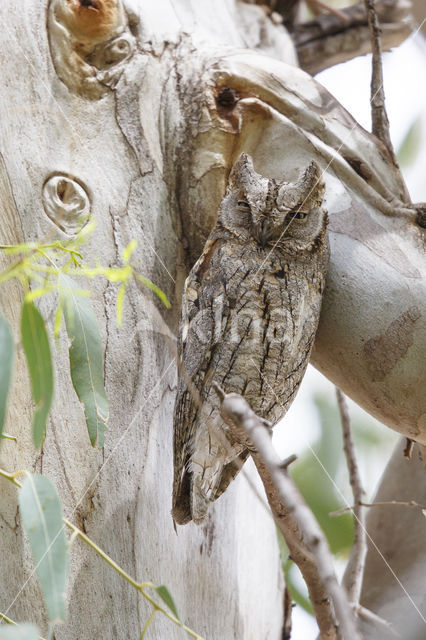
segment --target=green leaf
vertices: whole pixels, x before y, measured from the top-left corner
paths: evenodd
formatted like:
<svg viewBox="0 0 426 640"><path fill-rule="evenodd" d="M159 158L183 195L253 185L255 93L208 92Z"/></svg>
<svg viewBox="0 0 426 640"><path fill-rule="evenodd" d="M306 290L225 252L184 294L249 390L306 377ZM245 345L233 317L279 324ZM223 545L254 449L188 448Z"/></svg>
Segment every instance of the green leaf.
<svg viewBox="0 0 426 640"><path fill-rule="evenodd" d="M166 295L160 288L147 278L139 274L135 273L135 277L146 286L156 294L158 298L162 301L166 308L171 308L171 305Z"/></svg>
<svg viewBox="0 0 426 640"><path fill-rule="evenodd" d="M39 632L37 628L33 625L29 624L22 624L18 625L0 625L0 640L39 640Z"/></svg>
<svg viewBox="0 0 426 640"><path fill-rule="evenodd" d="M63 520L61 503L55 487L47 477L28 474L19 492L19 501L23 524L29 540L39 580L48 612L50 622L65 620L66 614L65 591L68 563L67 545Z"/></svg>
<svg viewBox="0 0 426 640"><path fill-rule="evenodd" d="M106 424L108 417L108 403L104 386L102 345L96 318L89 299L77 295L78 288L71 278L62 274L59 277L64 315L67 332L71 343L69 350L71 376L73 385L79 399L83 403L88 431L92 446L103 447Z"/></svg>
<svg viewBox="0 0 426 640"><path fill-rule="evenodd" d="M157 593L163 601L173 614L179 621L182 627L182 633L184 637L188 637L186 633L183 628L183 624L182 622L174 601L168 589L165 585L161 585L154 588Z"/></svg>
<svg viewBox="0 0 426 640"><path fill-rule="evenodd" d="M129 262L131 256L137 247L137 240L133 239L123 251L123 259L126 264Z"/></svg>
<svg viewBox="0 0 426 640"><path fill-rule="evenodd" d="M126 289L126 285L123 283L119 288L117 296L116 307L117 322L117 326L119 327L121 326L123 313L124 299Z"/></svg>
<svg viewBox="0 0 426 640"><path fill-rule="evenodd" d="M418 116L410 126L397 152L398 161L401 167L407 167L413 164L413 163L416 158L421 147L422 133L422 116Z"/></svg>
<svg viewBox="0 0 426 640"><path fill-rule="evenodd" d="M3 431L6 409L7 398L10 385L12 372L14 364L15 352L13 337L8 323L2 314L0 313L0 391L0 437Z"/></svg>
<svg viewBox="0 0 426 640"><path fill-rule="evenodd" d="M32 301L24 301L21 318L21 327L22 341L30 375L33 399L36 406L32 427L34 444L39 449L42 445L44 440L48 415L52 404L54 383L53 376L53 367L49 342L43 318Z"/></svg>

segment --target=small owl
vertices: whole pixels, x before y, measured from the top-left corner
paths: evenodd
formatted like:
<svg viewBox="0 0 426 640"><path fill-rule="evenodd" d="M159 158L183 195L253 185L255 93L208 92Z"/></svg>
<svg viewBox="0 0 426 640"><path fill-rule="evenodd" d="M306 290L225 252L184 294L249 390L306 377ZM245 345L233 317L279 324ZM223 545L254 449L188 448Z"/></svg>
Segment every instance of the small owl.
<svg viewBox="0 0 426 640"><path fill-rule="evenodd" d="M296 182L279 182L255 173L250 156L242 153L230 174L225 195L222 200L217 221L207 241L202 254L192 269L185 283L178 339L179 376L174 415L174 475L172 515L176 523L201 522L206 515L209 504L221 495L238 472L249 452L235 440L220 415L218 397L212 385L215 381L227 393L235 392L244 396L256 414L274 424L283 417L295 396L308 363L317 328L329 256L326 210L321 206L324 189L318 165L313 162L303 171Z"/></svg>

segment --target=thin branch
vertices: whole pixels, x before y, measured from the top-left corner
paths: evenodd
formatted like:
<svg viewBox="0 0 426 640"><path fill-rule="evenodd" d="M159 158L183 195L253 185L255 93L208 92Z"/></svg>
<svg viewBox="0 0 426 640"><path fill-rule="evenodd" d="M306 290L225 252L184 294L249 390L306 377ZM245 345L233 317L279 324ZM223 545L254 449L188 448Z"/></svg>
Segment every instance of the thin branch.
<svg viewBox="0 0 426 640"><path fill-rule="evenodd" d="M361 502L360 505L367 508L389 506L405 507L414 508L426 513L426 506L420 504L414 501L401 501L394 500L390 501L380 501L372 503ZM339 516L349 511L353 511L355 509L355 505L354 507L347 507L334 511L329 514L330 517L334 517Z"/></svg>
<svg viewBox="0 0 426 640"><path fill-rule="evenodd" d="M284 595L284 618L282 634L282 640L291 640L292 622L292 611L293 605L290 592L287 586L285 586Z"/></svg>
<svg viewBox="0 0 426 640"><path fill-rule="evenodd" d="M383 142L394 165L398 166L390 136L389 123L385 103L383 72L381 38L380 40L381 33L375 4L375 0L364 0L367 13L368 25L370 31L372 54L371 103L372 132Z"/></svg>
<svg viewBox="0 0 426 640"><path fill-rule="evenodd" d="M94 551L113 569L125 580L135 588L152 606L154 611L159 611L175 624L183 629L189 635L196 640L204 640L202 637L185 625L177 618L156 602L145 590L148 588L156 589L155 585L150 582L139 583L133 578L92 540L69 520L65 518L63 520L64 526L68 527L72 532L72 537L78 537L90 547ZM16 478L26 472L20 471L10 473L0 468L0 477L3 477L19 488L23 487ZM4 614L0 614L0 617L8 621ZM150 621L153 621L151 615Z"/></svg>
<svg viewBox="0 0 426 640"><path fill-rule="evenodd" d="M318 15L324 12L329 13L335 16L344 24L346 24L348 20L344 12L331 6L322 0L305 0L306 5L307 5L314 15Z"/></svg>
<svg viewBox="0 0 426 640"><path fill-rule="evenodd" d="M346 400L344 395L341 390L336 387L336 394L341 417L343 435L344 451L347 463L350 483L352 490L355 505L353 510L354 522L354 542L345 574L344 583L346 587L350 602L356 605L359 604L367 550L365 509L361 506L365 495L356 458L355 448L352 434L351 423Z"/></svg>
<svg viewBox="0 0 426 640"><path fill-rule="evenodd" d="M297 50L300 66L309 73L313 75L334 65L371 52L371 38L368 26L366 9L362 1L356 4L338 10L343 18L332 13L324 13L319 15L313 20L301 23L295 23L290 26L291 35ZM388 50L402 43L412 33L412 24L406 19L409 13L409 6L396 0L387 0L378 4L377 10L382 30L381 46L383 50Z"/></svg>
<svg viewBox="0 0 426 640"><path fill-rule="evenodd" d="M315 518L303 499L296 486L285 470L281 469L281 461L272 446L269 430L265 428L264 421L255 414L244 399L237 394L226 394L216 385L217 391L221 401L221 415L241 443L248 448L255 463L264 486L272 512L290 550L291 557L299 567L307 584L315 614L322 638L337 638L337 627L343 639L361 640L357 630L353 611L348 601L345 591L338 582L333 566L333 559L324 535Z"/></svg>
<svg viewBox="0 0 426 640"><path fill-rule="evenodd" d="M359 605L356 607L356 611L359 616L368 622L373 624L378 627L395 637L400 637L399 633L396 632L392 627L391 623L390 623L368 609Z"/></svg>

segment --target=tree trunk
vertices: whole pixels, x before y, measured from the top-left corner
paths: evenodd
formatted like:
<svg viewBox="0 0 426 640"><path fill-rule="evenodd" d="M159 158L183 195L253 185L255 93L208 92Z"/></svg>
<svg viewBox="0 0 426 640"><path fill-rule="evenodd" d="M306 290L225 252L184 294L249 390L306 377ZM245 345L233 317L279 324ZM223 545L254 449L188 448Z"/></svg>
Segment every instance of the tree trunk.
<svg viewBox="0 0 426 640"><path fill-rule="evenodd" d="M374 501L384 503L398 500L401 505L384 505L371 508L367 520L367 530L369 535L367 561L360 604L376 613L391 624L394 630L403 638L409 640L421 640L425 636L426 616L425 584L426 552L424 543L425 535L425 514L418 508L404 504L413 501L420 505L426 505L426 492L425 469L418 448L414 448L412 459L408 460L403 456L404 442L399 442L380 482ZM383 636L383 630L365 622L362 630L366 640L380 640Z"/></svg>
<svg viewBox="0 0 426 640"><path fill-rule="evenodd" d="M123 7L117 0L52 0L47 7L36 1L3 0L0 10L3 24L2 159L3 240L10 243L74 234L52 213L45 215L42 199L44 182L53 175L66 175L86 190L97 226L88 251L105 264L119 264L122 251L134 237L139 242L135 261L139 271L159 285L173 302L170 312L159 307L150 294L133 288L127 297L122 329L115 326L115 287L97 281L93 296L105 346L105 376L111 411L104 452L89 448L82 409L72 392L64 335L55 349L56 399L42 453L34 453L30 442L31 398L21 350L7 427L19 440L3 444L2 460L9 470L26 468L47 474L57 483L67 515L135 578L169 586L184 622L208 639L281 638L283 584L273 521L242 474L212 508L205 525L179 527L176 534L170 514L172 473L172 416L176 379L176 361L166 333L176 331L183 283L212 226L230 166L242 150L252 154L256 170L268 176L293 178L313 158L325 169L327 205L331 216L331 268L313 363L369 411L395 429L426 444L425 408L417 382L422 377L426 341L422 230L415 223L415 215L403 210L406 189L381 144L354 123L349 114L317 83L292 65L296 62L292 44L283 27L272 22L262 8L233 0L130 2ZM54 632L57 639L137 639L150 613L145 601L95 555L75 544L72 549L68 621ZM16 620L43 620L38 589L31 567L13 488L2 487L1 521L2 539L0 609ZM1 308L17 328L20 301L17 287L0 288ZM179 630L157 615L152 638L179 638ZM41 302L45 318L49 317L49 303Z"/></svg>

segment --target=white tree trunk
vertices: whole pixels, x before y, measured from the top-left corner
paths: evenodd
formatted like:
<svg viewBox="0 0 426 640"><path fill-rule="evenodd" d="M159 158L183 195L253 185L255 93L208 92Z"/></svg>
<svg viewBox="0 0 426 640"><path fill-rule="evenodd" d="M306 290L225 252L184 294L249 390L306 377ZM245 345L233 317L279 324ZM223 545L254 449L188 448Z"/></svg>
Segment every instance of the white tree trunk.
<svg viewBox="0 0 426 640"><path fill-rule="evenodd" d="M81 408L71 388L64 340L56 351L56 399L43 452L35 455L30 442L31 401L21 351L7 429L19 437L18 444L4 443L1 460L11 470L29 467L47 474L57 483L68 516L137 579L167 584L186 623L208 639L279 639L282 615L282 585L274 523L242 475L213 507L205 526L188 525L175 533L170 515L172 467L172 416L177 367L160 314L171 332L175 332L183 282L212 225L231 164L243 149L253 156L256 170L270 176L294 175L313 158L325 169L327 203L331 216L332 259L328 288L314 358L315 365L367 409L391 427L426 444L425 407L417 383L424 370L425 339L425 295L421 231L407 215L393 215L405 190L376 140L363 131L320 85L291 65L296 61L288 35L259 8L234 1L134 0L125 10L113 0L97 3L112 10L105 20L81 25L76 17L77 0L52 0L48 7L35 0L3 0L1 7L3 56L1 104L3 213L2 226L4 243L61 236L60 220L44 215L42 200L43 184L54 174L65 174L86 189L97 225L89 250L105 264L119 264L122 249L134 238L138 239L137 267L162 288L174 304L170 312L157 308L149 293L130 290L123 328L116 330L113 286L98 281L93 295L105 345L105 370L111 413L104 452L90 449ZM90 551L73 546L67 623L56 630L57 639L138 638L149 611L143 600ZM21 533L15 490L2 486L1 519L2 543L0 609L16 620L43 620L34 575L21 593L31 567ZM0 289L1 307L17 328L20 301L16 288ZM158 615L151 637L179 638L179 631ZM229 86L236 92L235 104L223 105L220 90Z"/></svg>
<svg viewBox="0 0 426 640"><path fill-rule="evenodd" d="M425 637L426 619L425 577L426 563L425 532L425 513L420 509L401 504L378 506L370 510L367 520L367 529L369 536L367 561L361 598L362 605L375 612L390 623L401 638L409 640L421 640ZM426 485L424 464L417 446L413 452L412 459L408 460L403 456L404 442L399 442L380 483L374 501L384 503L394 501L405 503L412 501L424 506L426 502ZM364 623L363 630L366 640L381 640L383 631L373 625Z"/></svg>

